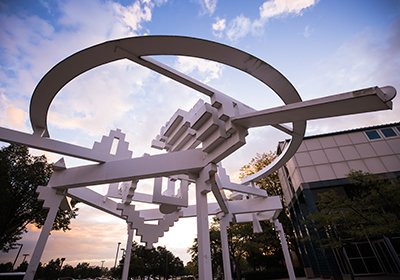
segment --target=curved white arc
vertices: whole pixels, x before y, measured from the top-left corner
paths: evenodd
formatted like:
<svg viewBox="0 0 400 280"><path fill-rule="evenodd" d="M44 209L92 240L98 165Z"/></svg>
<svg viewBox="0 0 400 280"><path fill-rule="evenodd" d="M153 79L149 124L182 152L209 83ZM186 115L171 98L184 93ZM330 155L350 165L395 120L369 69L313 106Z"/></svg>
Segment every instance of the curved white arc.
<svg viewBox="0 0 400 280"><path fill-rule="evenodd" d="M303 137L293 137L289 143L278 157L274 159L271 163L259 171L255 173L244 178L240 183L245 185L252 182L256 182L259 180L268 176L280 168L295 154L302 142ZM304 135L306 128L306 122L299 121L294 123L293 124L293 131L297 134Z"/></svg>
<svg viewBox="0 0 400 280"><path fill-rule="evenodd" d="M48 136L47 125L47 116L48 110L52 101L58 92L70 81L81 74L91 69L101 65L125 58L127 57L123 52L117 51L118 47L127 50L139 59L141 56L164 55L178 55L189 56L206 59L228 65L251 75L270 87L287 104L302 101L297 92L290 82L279 72L274 68L265 62L245 52L219 43L195 38L174 36L147 36L145 37L135 37L118 40L110 41L88 48L76 53L65 59L52 68L42 79L36 87L32 96L30 107L30 114L31 122L34 132L45 130L43 136Z"/></svg>
<svg viewBox="0 0 400 280"><path fill-rule="evenodd" d="M57 64L44 76L35 89L30 103L30 114L31 122L34 132L45 137L49 136L47 125L47 115L51 102L60 90L70 81L84 72L101 65L125 58L136 61L141 59L144 65L146 60L141 57L160 55L179 55L206 59L228 65L251 75L269 87L287 104L294 103L302 101L295 88L282 74L270 65L258 58L240 50L215 42L188 37L174 36L147 36L143 37L134 37L111 41L90 47L74 54ZM305 134L306 121L295 121L293 125L293 138L288 147L286 157L282 154L280 158L290 158L298 148ZM263 170L258 173L260 177L265 177L268 171ZM270 170L277 168L271 165ZM129 58L125 52L129 52ZM162 74L162 66L159 72ZM280 164L282 160L275 163ZM151 60L146 62L151 64Z"/></svg>

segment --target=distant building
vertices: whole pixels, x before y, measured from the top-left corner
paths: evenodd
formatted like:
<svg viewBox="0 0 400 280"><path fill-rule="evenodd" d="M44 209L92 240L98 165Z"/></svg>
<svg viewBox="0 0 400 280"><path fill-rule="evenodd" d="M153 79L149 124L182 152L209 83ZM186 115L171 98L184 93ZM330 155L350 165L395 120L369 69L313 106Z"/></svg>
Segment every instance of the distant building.
<svg viewBox="0 0 400 280"><path fill-rule="evenodd" d="M345 188L351 187L347 174L354 169L374 174L380 174L384 176L400 178L400 123L383 125L306 137L294 157L285 164L279 171L279 175L282 185L285 202L288 207L295 233L301 258L308 277L320 276L335 276L338 280L344 275L400 274L400 237L383 237L370 243L363 241L352 242L340 249L334 250L323 250L311 239L306 237L319 235L312 229L308 229L304 222L303 222L309 213L317 210L316 205L317 193L322 190L342 188L344 194ZM288 142L284 141L278 144L278 155Z"/></svg>

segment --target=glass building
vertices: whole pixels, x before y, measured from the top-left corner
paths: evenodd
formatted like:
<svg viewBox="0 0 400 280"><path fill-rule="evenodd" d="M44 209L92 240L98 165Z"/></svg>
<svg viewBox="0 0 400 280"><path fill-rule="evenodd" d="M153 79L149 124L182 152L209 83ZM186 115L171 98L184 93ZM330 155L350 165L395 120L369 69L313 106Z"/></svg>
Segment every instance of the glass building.
<svg viewBox="0 0 400 280"><path fill-rule="evenodd" d="M382 176L386 178L400 178L400 123L388 124L306 137L296 153L278 172L281 181L285 203L288 208L304 269L307 277L333 277L337 279L343 279L354 276L391 274L400 276L400 236L382 236L378 238L363 240L350 240L342 247L334 249L323 249L317 241L320 237L321 233L304 221L311 212L318 211L316 202L319 192L331 189L345 196L352 187L347 175L350 171L358 170ZM280 153L288 143L288 141L281 141L276 152Z"/></svg>

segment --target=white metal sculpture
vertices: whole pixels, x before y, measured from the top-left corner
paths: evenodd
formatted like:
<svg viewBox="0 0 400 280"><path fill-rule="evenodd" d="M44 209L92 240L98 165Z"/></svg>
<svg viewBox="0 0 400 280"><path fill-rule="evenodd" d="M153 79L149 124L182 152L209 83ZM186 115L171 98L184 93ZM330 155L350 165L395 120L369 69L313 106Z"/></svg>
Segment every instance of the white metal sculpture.
<svg viewBox="0 0 400 280"><path fill-rule="evenodd" d="M283 229L277 218L282 208L280 197L268 196L267 192L256 187L255 182L277 170L296 152L304 136L307 120L380 110L391 109L391 101L397 93L393 87L375 87L302 102L296 90L286 78L270 65L252 55L231 47L213 42L194 38L173 36L148 36L129 38L106 42L81 51L60 62L45 75L36 88L31 99L30 114L34 135L0 127L0 140L23 144L31 147L93 161L98 163L71 168L67 168L62 159L55 164L55 169L47 186L38 187L39 199L44 200L44 207L50 209L26 273L24 280L33 279L42 254L57 211L59 207L68 207L67 197L71 197L110 214L126 220L128 228L128 238L122 279L128 278L130 254L134 228L147 247L151 247L180 218L197 216L199 279L212 279L208 216L215 215L220 218L225 279L231 279L230 264L228 251L227 228L231 222L252 222L255 231L261 231L259 221L267 220L273 223L280 237L290 280L295 277ZM210 98L210 104L201 100L189 111L178 109L151 143L152 147L167 151L160 154L133 158L124 134L119 130L113 130L91 149L51 139L47 126L47 112L54 97L67 83L84 72L101 65L121 59L127 59L153 70L204 94ZM285 102L283 106L258 111L240 102L149 57L155 55L179 55L206 59L228 65L251 75L273 90ZM288 134L292 138L287 148L272 164L253 175L245 178L241 184L232 183L219 162L245 144L249 128L269 125ZM138 181L154 177L153 195L136 191ZM109 182L108 193L104 196L86 187ZM188 205L188 190L192 185L196 191L196 205ZM153 209L138 210L134 207L136 202L152 203L158 206ZM207 195L211 191L218 202L208 204ZM115 154L110 153L112 144L116 139L119 143ZM167 182L166 192L162 192L163 177ZM157 222L149 225L148 220ZM231 195L227 197L226 191L230 191Z"/></svg>

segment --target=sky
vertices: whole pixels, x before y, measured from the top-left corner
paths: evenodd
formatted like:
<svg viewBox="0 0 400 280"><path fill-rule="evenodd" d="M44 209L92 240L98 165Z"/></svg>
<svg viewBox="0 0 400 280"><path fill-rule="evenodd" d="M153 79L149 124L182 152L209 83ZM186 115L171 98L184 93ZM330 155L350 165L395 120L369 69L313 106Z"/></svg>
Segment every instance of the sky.
<svg viewBox="0 0 400 280"><path fill-rule="evenodd" d="M177 0L109 1L101 0L79 1L45 1L0 0L0 126L30 133L29 108L30 97L41 78L56 64L68 56L85 48L110 40L127 37L149 35L181 35L216 41L245 51L267 62L287 77L298 91L302 99L307 100L368 87L392 85L400 91L400 1L396 0L318 0L231 0ZM189 110L202 95L129 61L118 61L92 70L78 77L65 86L51 103L48 119L51 138L89 147L112 129L120 128L124 132L135 157L154 152L150 147L151 141L178 108ZM41 262L65 256L67 264L75 265L84 261L94 265L113 266L118 243L126 244L126 222L79 203L79 214L68 232L52 232ZM252 77L215 62L185 57L168 57L157 59L259 110L284 104L274 93ZM400 98L396 97L392 110L308 122L306 135L311 135L400 121ZM238 180L239 169L258 153L275 150L279 141L284 140L287 136L271 128L251 129L245 146L222 162L232 180ZM181 220L155 245L165 246L186 263L191 259L187 251L196 236L194 219ZM39 230L29 225L29 232L24 236L22 254L32 254ZM0 262L14 259L17 252L13 250L6 254L0 253ZM67 168L88 163L66 157ZM46 152L49 162L57 161L61 156ZM105 191L105 185L95 188L100 193Z"/></svg>

